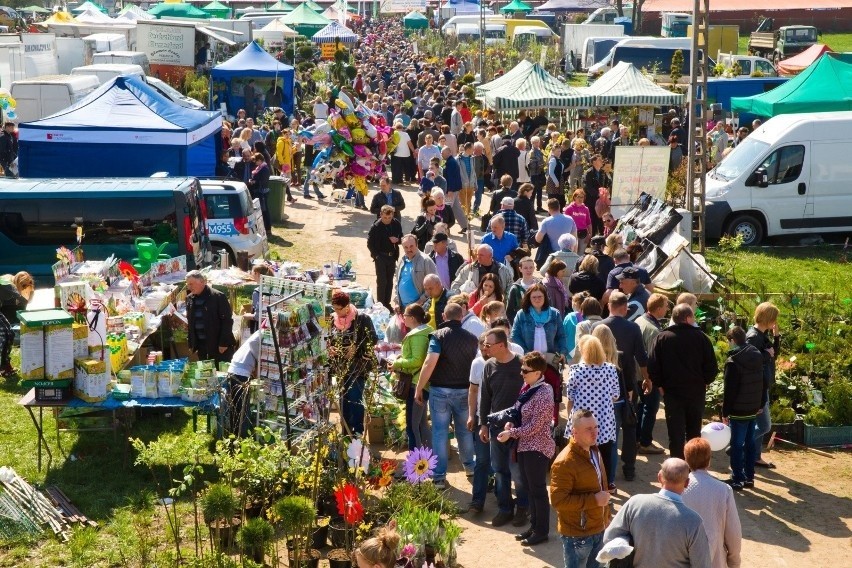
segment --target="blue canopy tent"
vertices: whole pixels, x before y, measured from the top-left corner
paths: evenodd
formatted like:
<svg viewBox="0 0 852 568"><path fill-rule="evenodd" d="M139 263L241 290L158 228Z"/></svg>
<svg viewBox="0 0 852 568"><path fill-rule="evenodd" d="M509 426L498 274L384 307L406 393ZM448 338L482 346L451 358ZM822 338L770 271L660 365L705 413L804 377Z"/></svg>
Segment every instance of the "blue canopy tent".
<svg viewBox="0 0 852 568"><path fill-rule="evenodd" d="M110 177L149 176L157 172L166 172L173 176L214 176L217 159L217 146L221 147L221 113L184 108L165 98L138 76L120 76L113 79L71 107L38 121L19 125L19 169L22 177Z"/></svg>
<svg viewBox="0 0 852 568"><path fill-rule="evenodd" d="M238 109L246 107L242 88L251 80L263 79L266 84L255 85L257 93L264 97L263 104L248 105L259 110L267 106L279 106L290 116L294 111L294 68L278 61L253 40L242 51L227 61L211 69L212 86L211 91L211 108L220 103L226 102L229 113L235 115ZM270 105L265 99L272 87L276 83L281 93L281 105Z"/></svg>

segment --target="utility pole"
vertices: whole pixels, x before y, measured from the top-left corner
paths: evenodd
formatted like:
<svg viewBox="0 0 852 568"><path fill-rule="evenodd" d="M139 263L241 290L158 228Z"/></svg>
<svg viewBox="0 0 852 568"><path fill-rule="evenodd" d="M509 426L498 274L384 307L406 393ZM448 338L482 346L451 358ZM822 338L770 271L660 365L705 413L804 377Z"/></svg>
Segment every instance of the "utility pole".
<svg viewBox="0 0 852 568"><path fill-rule="evenodd" d="M686 208L692 215L692 237L691 242L692 250L701 254L705 253L705 203L708 150L706 138L707 104L707 93L709 30L709 0L694 0L693 19L693 29L690 62L690 76L688 116L688 158L686 196Z"/></svg>

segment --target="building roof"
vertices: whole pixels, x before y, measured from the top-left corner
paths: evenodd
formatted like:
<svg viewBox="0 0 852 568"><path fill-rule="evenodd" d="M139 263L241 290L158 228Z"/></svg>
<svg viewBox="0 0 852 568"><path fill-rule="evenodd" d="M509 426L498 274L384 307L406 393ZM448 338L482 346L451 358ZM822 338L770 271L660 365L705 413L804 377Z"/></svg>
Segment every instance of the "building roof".
<svg viewBox="0 0 852 568"><path fill-rule="evenodd" d="M710 0L710 11L753 11L757 12L802 9L820 10L846 8L852 8L852 0L755 0L745 3L740 0ZM661 12L665 11L692 12L694 0L647 0L644 5L643 12Z"/></svg>

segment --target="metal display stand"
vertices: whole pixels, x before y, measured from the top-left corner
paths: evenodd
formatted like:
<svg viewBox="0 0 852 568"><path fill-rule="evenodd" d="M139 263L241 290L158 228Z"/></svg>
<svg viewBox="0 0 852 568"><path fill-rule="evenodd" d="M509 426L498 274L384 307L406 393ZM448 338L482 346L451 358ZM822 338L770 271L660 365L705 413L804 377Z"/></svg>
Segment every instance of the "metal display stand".
<svg viewBox="0 0 852 568"><path fill-rule="evenodd" d="M328 420L327 394L330 387L325 365L326 353L325 307L331 300L332 287L325 285L275 277L262 276L260 284L260 311L262 318L259 324L263 332L257 375L260 379L260 394L256 408L258 425L264 424L275 429L283 429L283 436L289 448L295 438L314 430L322 423Z"/></svg>

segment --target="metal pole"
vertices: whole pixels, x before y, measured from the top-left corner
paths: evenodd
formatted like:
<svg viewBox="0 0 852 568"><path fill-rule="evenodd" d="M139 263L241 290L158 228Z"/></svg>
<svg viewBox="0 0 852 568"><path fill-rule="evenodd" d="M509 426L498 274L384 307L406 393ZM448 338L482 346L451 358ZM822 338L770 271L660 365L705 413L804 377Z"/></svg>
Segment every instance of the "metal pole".
<svg viewBox="0 0 852 568"><path fill-rule="evenodd" d="M479 51L479 80L480 84L485 83L483 71L484 51L484 36L485 30L484 21L485 21L483 0L480 0L480 18Z"/></svg>
<svg viewBox="0 0 852 568"><path fill-rule="evenodd" d="M284 376L284 369L279 348L278 337L273 324L273 315L272 308L282 303L305 293L305 290L299 290L272 303L267 306L267 315L269 323L271 329L276 362L279 373L279 381L282 388L282 395L285 412L285 432L288 451L292 449L291 444L291 428L287 387Z"/></svg>
<svg viewBox="0 0 852 568"><path fill-rule="evenodd" d="M693 30L690 59L690 80L687 131L688 149L686 200L685 206L692 216L691 246L703 255L705 248L705 195L708 152L706 137L707 88L709 35L709 0L694 0L693 11ZM703 52L699 60L699 49Z"/></svg>

